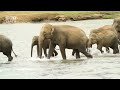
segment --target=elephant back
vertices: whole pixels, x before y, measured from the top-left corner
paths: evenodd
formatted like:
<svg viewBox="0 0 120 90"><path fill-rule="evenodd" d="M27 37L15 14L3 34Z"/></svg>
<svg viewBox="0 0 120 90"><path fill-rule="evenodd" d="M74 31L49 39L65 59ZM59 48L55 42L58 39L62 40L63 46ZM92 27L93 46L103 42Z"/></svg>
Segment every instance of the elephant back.
<svg viewBox="0 0 120 90"><path fill-rule="evenodd" d="M12 41L7 37L3 35L0 35L0 40L1 46L12 46Z"/></svg>

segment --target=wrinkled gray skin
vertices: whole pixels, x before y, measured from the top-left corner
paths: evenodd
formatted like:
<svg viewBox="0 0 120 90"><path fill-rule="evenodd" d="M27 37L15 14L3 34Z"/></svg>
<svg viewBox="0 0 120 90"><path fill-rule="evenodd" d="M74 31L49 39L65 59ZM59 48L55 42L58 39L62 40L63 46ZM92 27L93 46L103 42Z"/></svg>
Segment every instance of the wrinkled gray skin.
<svg viewBox="0 0 120 90"><path fill-rule="evenodd" d="M72 54L73 57L76 53L77 55L77 51L73 49ZM88 44L89 38L86 45L86 48L87 52L90 52L88 48ZM77 56L76 54L76 58L79 58ZM80 53L79 56L80 58Z"/></svg>
<svg viewBox="0 0 120 90"><path fill-rule="evenodd" d="M37 46L37 55L39 58L39 49L38 40L39 36L34 36L32 40L31 51L31 58L32 56L33 48L36 44ZM43 47L42 47L44 51L44 54L47 58L47 52L46 52L49 47L50 41L51 40L44 40L43 45ZM56 50L55 49L52 55L53 56L57 56L58 54Z"/></svg>
<svg viewBox="0 0 120 90"><path fill-rule="evenodd" d="M42 36L42 39L41 40L49 39L51 40L49 49L48 58L49 60L56 45L58 45L59 46L62 56L63 59L66 59L66 54L65 50L66 48L69 49L74 49L76 52L78 59L79 57L79 52L83 53L86 57L91 58L92 58L92 55L88 54L90 53L87 53L86 49L87 37L84 31L76 27L68 25L58 25L44 24L40 33L40 36ZM40 45L39 51L41 51L41 43L39 41L39 47ZM41 56L41 52L40 52L39 56Z"/></svg>
<svg viewBox="0 0 120 90"><path fill-rule="evenodd" d="M113 26L107 25L100 28L96 29L95 29L90 32L89 38L88 47L92 47L93 44L97 44L97 49L101 51L102 54L104 51L103 52L102 47L106 47L106 50L109 51L109 47L113 49L113 54L119 53L118 46L118 36L116 31L111 28Z"/></svg>
<svg viewBox="0 0 120 90"><path fill-rule="evenodd" d="M10 39L3 35L0 35L0 52L4 52L2 53L8 57L8 61L12 61L13 59L13 58L11 55L12 50L13 52L16 58L17 56L14 52L12 48L12 41Z"/></svg>

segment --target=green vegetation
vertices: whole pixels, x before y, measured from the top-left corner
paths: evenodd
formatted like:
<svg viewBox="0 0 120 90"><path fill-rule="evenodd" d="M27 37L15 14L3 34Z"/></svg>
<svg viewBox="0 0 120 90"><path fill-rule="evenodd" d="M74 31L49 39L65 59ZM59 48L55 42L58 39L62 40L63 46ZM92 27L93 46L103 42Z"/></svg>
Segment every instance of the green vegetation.
<svg viewBox="0 0 120 90"><path fill-rule="evenodd" d="M2 23L4 17L7 16L16 16L17 18L17 22L37 22L46 21L46 20L48 21L52 20L56 21L60 21L59 20L60 17L56 17L60 15L64 16L64 19L66 19L62 21L71 20L75 21L80 20L95 19L112 19L120 16L120 11L0 11L0 22Z"/></svg>

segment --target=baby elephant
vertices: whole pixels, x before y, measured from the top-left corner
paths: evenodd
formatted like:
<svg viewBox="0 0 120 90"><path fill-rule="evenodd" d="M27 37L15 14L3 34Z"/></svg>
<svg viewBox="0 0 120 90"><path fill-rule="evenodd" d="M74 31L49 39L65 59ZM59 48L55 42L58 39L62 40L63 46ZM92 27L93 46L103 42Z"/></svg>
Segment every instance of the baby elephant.
<svg viewBox="0 0 120 90"><path fill-rule="evenodd" d="M34 36L32 40L31 51L31 56L32 58L33 46L37 45L37 56L39 56L39 52L38 39L39 36ZM46 52L49 47L50 41L51 40L45 40L43 44L44 55L47 57L47 52ZM52 55L53 56L57 56L58 54L56 50L55 49Z"/></svg>
<svg viewBox="0 0 120 90"><path fill-rule="evenodd" d="M12 50L15 56L16 58L17 56L14 52L12 46L12 41L10 39L3 35L0 35L0 52L4 52L2 53L8 57L8 61L12 61L13 59L13 58L11 55Z"/></svg>

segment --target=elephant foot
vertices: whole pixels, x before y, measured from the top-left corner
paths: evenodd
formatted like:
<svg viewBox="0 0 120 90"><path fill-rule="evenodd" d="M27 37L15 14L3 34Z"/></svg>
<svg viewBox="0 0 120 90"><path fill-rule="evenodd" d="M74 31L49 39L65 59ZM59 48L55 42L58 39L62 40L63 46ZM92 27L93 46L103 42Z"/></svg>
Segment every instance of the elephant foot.
<svg viewBox="0 0 120 90"><path fill-rule="evenodd" d="M11 55L9 58L8 56L8 61L12 61L13 59L13 57Z"/></svg>
<svg viewBox="0 0 120 90"><path fill-rule="evenodd" d="M93 56L89 54L87 57L88 58L93 58Z"/></svg>
<svg viewBox="0 0 120 90"><path fill-rule="evenodd" d="M83 54L88 58L93 58L93 56L91 54L87 53Z"/></svg>
<svg viewBox="0 0 120 90"><path fill-rule="evenodd" d="M113 51L113 54L115 54L117 53Z"/></svg>
<svg viewBox="0 0 120 90"><path fill-rule="evenodd" d="M115 54L119 53L119 50L113 50L113 54Z"/></svg>
<svg viewBox="0 0 120 90"><path fill-rule="evenodd" d="M76 56L76 59L80 58L80 54L79 56Z"/></svg>
<svg viewBox="0 0 120 90"><path fill-rule="evenodd" d="M79 58L80 58L80 54L79 51L76 51L76 59Z"/></svg>
<svg viewBox="0 0 120 90"><path fill-rule="evenodd" d="M52 54L52 57L54 57L54 54Z"/></svg>
<svg viewBox="0 0 120 90"><path fill-rule="evenodd" d="M44 58L44 56L39 56L40 59Z"/></svg>
<svg viewBox="0 0 120 90"><path fill-rule="evenodd" d="M47 59L50 59L50 57L47 57Z"/></svg>

